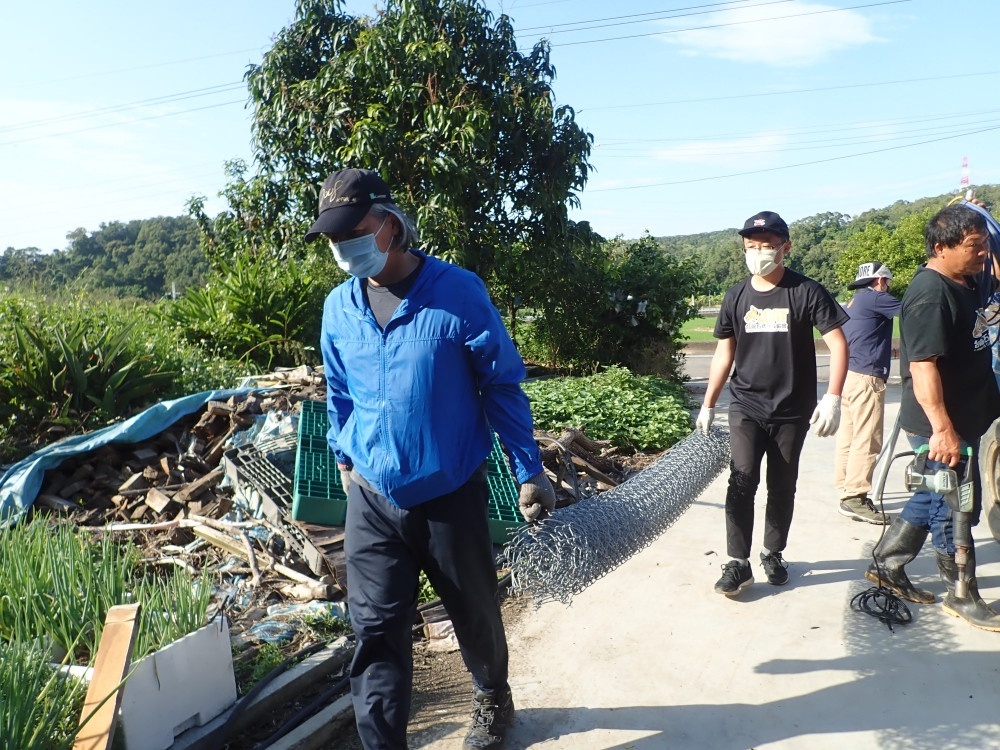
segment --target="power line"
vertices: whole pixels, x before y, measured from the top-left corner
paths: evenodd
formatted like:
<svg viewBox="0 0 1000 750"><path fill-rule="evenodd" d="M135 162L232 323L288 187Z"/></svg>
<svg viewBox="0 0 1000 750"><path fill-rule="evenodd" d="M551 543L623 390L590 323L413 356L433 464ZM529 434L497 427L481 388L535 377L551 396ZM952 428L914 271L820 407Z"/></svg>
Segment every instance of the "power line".
<svg viewBox="0 0 1000 750"><path fill-rule="evenodd" d="M655 106L664 106L680 104L702 103L754 98L759 98L763 96L776 96L793 95L807 93L822 93L838 90L884 86L908 83L920 83L934 81L990 75L997 75L1000 70L993 71L962 73L932 77L902 79L887 81L819 87L778 91L759 92L712 97L707 97L618 105L609 105L580 108L575 108L577 114L587 111L598 110L635 108ZM901 2L907 2L910 0L897 0Z"/></svg>
<svg viewBox="0 0 1000 750"><path fill-rule="evenodd" d="M514 31L519 34L544 29L551 29L550 33L562 33L623 25L712 13L733 9L719 6L730 6L750 2L750 0L729 0L725 2L712 3L704 5L689 6L673 9L609 17L580 21L576 21L519 28ZM789 3L795 0L765 0L749 5L744 5L739 9L760 7L769 5ZM576 29L569 28L563 29L558 27L580 26L584 24L599 24ZM699 12L685 13L680 13L687 10ZM617 20L620 23L603 23Z"/></svg>
<svg viewBox="0 0 1000 750"><path fill-rule="evenodd" d="M8 132L83 119L96 116L116 113L153 105L171 103L178 101L221 93L227 93L244 87L243 81L176 93L130 103L109 106L68 115L64 115L17 123L0 127L0 133Z"/></svg>
<svg viewBox="0 0 1000 750"><path fill-rule="evenodd" d="M722 137L703 139L704 144L688 145L692 141L681 141L685 146L684 153L692 156L703 155L731 155L758 152L772 152L837 147L876 140L884 141L918 137L929 134L967 130L970 126L989 125L999 122L994 116L986 119L911 129L890 134L881 133L887 125L877 123L867 126L867 130L876 132L866 132L860 127L852 128L863 132L832 138L804 140L789 140L782 143L780 148L768 148L766 144L753 146L752 151L746 151L747 143L760 143L761 139L797 135L786 131L773 131L734 135ZM632 144L622 143L608 148L623 150L631 148ZM649 155L657 151L656 150L633 151L631 155ZM840 131L836 129L816 133L820 135ZM732 143L720 143L724 138ZM805 136L815 135L811 133L801 133ZM613 156L623 156L626 154L618 153Z"/></svg>
<svg viewBox="0 0 1000 750"><path fill-rule="evenodd" d="M56 83L60 83L110 75L116 75L120 73L126 73L199 61L248 53L260 53L260 48L253 48L212 54L189 58L185 58L131 67L86 73L77 75L22 84L13 90L29 88Z"/></svg>
<svg viewBox="0 0 1000 750"><path fill-rule="evenodd" d="M899 145L862 152L780 166L755 169L727 174L670 181L625 187L605 188L597 188L589 192L601 192L634 190L711 181L784 170L813 165L838 161L919 146L942 141L999 130L1000 124L994 126L937 138L929 139L910 144Z"/></svg>
<svg viewBox="0 0 1000 750"><path fill-rule="evenodd" d="M714 29L741 25L756 24L780 20L841 12L895 4L911 2L913 0L882 0L884 1L840 8L835 8L757 19L727 22L687 28L652 32L614 37L568 42L552 43L553 47L562 46L562 47L639 38L653 36L662 36L681 33Z"/></svg>
<svg viewBox="0 0 1000 750"><path fill-rule="evenodd" d="M832 132L842 132L846 130L859 130L896 125L932 122L1000 113L1000 109L991 109L951 113L939 115L924 115L882 119L876 121L868 120L860 122L831 122L822 127L809 126L793 128L784 128L775 132L788 135L822 134ZM747 137L746 131L736 133L730 132L717 134L646 139L640 138L601 139L597 145L603 147L612 147L637 143L659 143L713 141L725 138L729 139Z"/></svg>
<svg viewBox="0 0 1000 750"><path fill-rule="evenodd" d="M0 147L18 144L51 138L77 134L112 127L119 127L145 121L195 112L236 104L246 104L245 100L235 100L172 112L163 113L132 119L126 122L107 123L84 128L56 133L44 134L22 139L0 142Z"/></svg>

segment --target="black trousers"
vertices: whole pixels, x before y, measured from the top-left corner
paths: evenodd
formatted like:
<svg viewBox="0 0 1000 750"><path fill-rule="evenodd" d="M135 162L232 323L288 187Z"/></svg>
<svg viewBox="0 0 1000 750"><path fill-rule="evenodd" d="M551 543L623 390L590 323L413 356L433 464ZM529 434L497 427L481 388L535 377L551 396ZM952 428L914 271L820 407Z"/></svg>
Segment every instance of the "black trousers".
<svg viewBox="0 0 1000 750"><path fill-rule="evenodd" d="M498 588L488 524L488 488L484 480L475 478L455 491L403 511L383 496L358 482L351 484L346 520L345 541L349 613L356 638L356 649L350 672L352 696L359 735L366 750L400 750L406 748L406 732L411 704L413 667L412 654L412 629L416 615L419 570L424 570L452 620L462 655L476 688L487 691L506 687L508 676L508 650L500 612Z"/></svg>
<svg viewBox="0 0 1000 750"><path fill-rule="evenodd" d="M758 421L738 412L730 411L729 418L731 457L731 471L726 501L727 552L731 558L746 559L750 557L754 517L754 500L760 480L760 467L763 456L767 455L765 530L763 543L765 548L773 552L780 552L785 549L793 514L799 460L809 424L807 420L785 423Z"/></svg>

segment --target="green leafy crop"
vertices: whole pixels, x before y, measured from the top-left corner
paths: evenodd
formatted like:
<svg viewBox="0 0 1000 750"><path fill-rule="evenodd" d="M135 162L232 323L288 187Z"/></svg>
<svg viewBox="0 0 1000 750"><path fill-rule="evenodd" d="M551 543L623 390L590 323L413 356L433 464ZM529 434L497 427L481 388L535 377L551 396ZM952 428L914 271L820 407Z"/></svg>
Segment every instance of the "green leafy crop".
<svg viewBox="0 0 1000 750"><path fill-rule="evenodd" d="M524 389L530 399L536 428L556 432L568 426L582 426L590 438L611 441L615 446L636 451L653 452L666 449L690 433L692 427L687 396L682 386L671 381L651 376L635 376L626 368L614 366L592 376L555 378L525 383Z"/></svg>

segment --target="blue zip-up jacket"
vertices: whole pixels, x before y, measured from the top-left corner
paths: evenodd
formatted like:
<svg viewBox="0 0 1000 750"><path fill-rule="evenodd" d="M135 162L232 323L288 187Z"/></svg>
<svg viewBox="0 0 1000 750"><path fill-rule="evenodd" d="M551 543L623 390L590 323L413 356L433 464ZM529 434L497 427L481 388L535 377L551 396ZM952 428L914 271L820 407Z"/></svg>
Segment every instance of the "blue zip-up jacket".
<svg viewBox="0 0 1000 750"><path fill-rule="evenodd" d="M361 279L352 279L332 290L324 304L321 347L328 389L329 443L340 463L351 465L375 489L403 509L451 492L469 480L492 450L491 425L511 458L516 479L522 483L543 470L535 440L529 402L520 385L526 369L478 275L412 249L426 260L414 284L384 329L380 329L364 298Z"/></svg>

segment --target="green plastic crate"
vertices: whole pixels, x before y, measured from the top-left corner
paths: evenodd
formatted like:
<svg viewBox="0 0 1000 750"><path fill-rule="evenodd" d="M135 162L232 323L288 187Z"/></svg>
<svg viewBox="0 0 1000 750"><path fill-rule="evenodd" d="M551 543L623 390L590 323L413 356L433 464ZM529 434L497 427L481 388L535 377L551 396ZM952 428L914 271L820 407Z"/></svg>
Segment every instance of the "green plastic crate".
<svg viewBox="0 0 1000 750"><path fill-rule="evenodd" d="M328 420L325 402L308 400L303 402L299 421L298 442L292 509L292 517L298 521L339 526L345 523L347 499L342 490L335 458L326 439ZM493 434L493 450L487 460L489 495L489 525L491 538L494 543L506 543L524 522L517 505L518 489L497 435Z"/></svg>
<svg viewBox="0 0 1000 750"><path fill-rule="evenodd" d="M345 524L347 499L343 491L335 458L325 438L319 439L307 435L303 436L300 431L296 457L296 465L292 504L292 518L301 522L341 526Z"/></svg>
<svg viewBox="0 0 1000 750"><path fill-rule="evenodd" d="M325 401L305 400L301 405L298 433L300 439L305 436L325 439L329 426L328 416Z"/></svg>
<svg viewBox="0 0 1000 750"><path fill-rule="evenodd" d="M518 488L513 476L497 435L493 433L493 448L487 460L489 495L489 525L491 538L494 543L506 543L525 522L519 511L518 502Z"/></svg>

